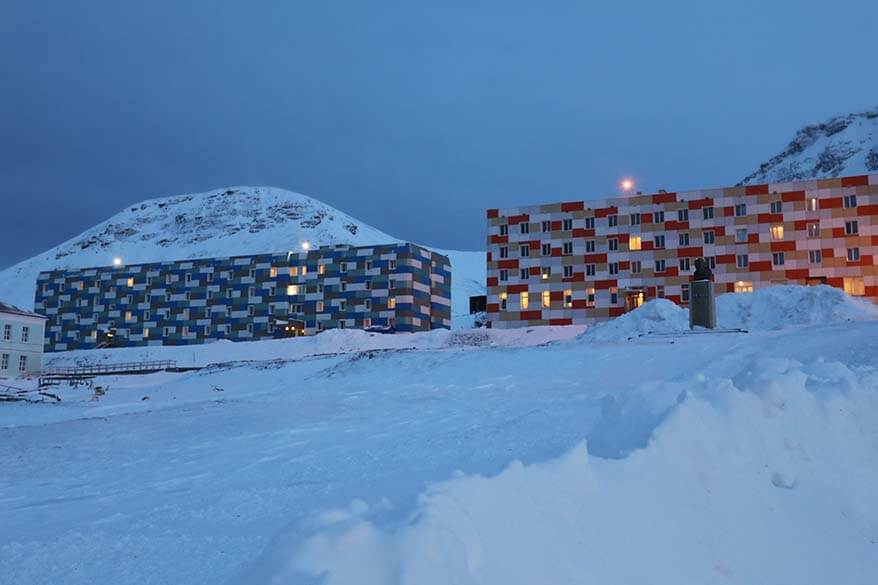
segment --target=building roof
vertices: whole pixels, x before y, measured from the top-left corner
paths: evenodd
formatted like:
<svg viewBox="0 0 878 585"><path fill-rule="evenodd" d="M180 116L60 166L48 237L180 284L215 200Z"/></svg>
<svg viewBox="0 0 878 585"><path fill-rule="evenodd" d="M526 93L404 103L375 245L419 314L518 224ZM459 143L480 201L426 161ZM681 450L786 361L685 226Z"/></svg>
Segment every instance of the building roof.
<svg viewBox="0 0 878 585"><path fill-rule="evenodd" d="M13 305L0 301L0 313L3 313L17 315L47 319L47 317L34 312L25 310L17 307Z"/></svg>

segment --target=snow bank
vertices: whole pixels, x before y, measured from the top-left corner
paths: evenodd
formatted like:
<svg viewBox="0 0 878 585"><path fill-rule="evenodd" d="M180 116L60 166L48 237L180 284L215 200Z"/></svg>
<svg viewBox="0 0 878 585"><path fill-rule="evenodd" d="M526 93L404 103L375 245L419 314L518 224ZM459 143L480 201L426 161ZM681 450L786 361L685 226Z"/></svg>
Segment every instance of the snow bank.
<svg viewBox="0 0 878 585"><path fill-rule="evenodd" d="M820 361L805 365L791 360L775 359L744 364L740 375L722 379L692 378L687 392L655 432L648 446L619 461L590 458L585 444L557 460L528 466L515 462L496 477L461 476L433 486L423 493L409 521L400 528L382 528L368 505L353 506L343 513L325 514L319 529L297 552L288 572L272 582L297 582L303 572L329 585L380 584L491 584L578 583L629 584L730 583L865 584L873 581L878 530L878 466L874 465L878 441L878 380L874 372L858 373L841 364Z"/></svg>
<svg viewBox="0 0 878 585"><path fill-rule="evenodd" d="M728 293L717 296L717 319L719 328L739 328L751 330L774 330L792 326L829 324L878 319L878 307L867 301L851 297L839 289L828 286L808 286L785 285L760 289L752 293ZM689 311L665 299L655 299L644 304L639 308L613 320L595 325L585 332L582 338L598 341L620 341L647 334L679 332L689 330Z"/></svg>

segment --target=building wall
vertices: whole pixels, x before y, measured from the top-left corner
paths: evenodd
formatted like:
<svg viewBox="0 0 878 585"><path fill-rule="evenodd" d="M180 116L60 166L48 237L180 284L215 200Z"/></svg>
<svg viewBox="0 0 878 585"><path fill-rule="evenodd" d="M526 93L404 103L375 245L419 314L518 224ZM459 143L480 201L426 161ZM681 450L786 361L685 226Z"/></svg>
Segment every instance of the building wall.
<svg viewBox="0 0 878 585"><path fill-rule="evenodd" d="M41 272L37 281L36 310L48 317L45 340L47 352L97 347L97 330L116 327L115 346L130 346L201 343L218 339L245 340L280 337L277 321L304 320L306 335L330 328L394 325L397 330L410 332L450 326L450 264L448 258L410 243L364 247L332 246L301 252L177 261L127 266Z"/></svg>
<svg viewBox="0 0 878 585"><path fill-rule="evenodd" d="M22 375L32 375L39 374L42 370L42 364L44 329L44 322L43 318L0 312L0 378L10 378ZM22 357L24 361L24 369L22 369Z"/></svg>
<svg viewBox="0 0 878 585"><path fill-rule="evenodd" d="M588 323L620 315L635 306L638 300L663 297L686 306L689 283L697 256L705 256L712 264L718 292L746 291L776 284L810 284L822 282L878 302L878 269L875 258L878 247L878 174L780 184L743 186L678 193L667 192L596 201L574 201L487 211L487 304L490 327ZM527 294L527 306L522 308L521 293Z"/></svg>

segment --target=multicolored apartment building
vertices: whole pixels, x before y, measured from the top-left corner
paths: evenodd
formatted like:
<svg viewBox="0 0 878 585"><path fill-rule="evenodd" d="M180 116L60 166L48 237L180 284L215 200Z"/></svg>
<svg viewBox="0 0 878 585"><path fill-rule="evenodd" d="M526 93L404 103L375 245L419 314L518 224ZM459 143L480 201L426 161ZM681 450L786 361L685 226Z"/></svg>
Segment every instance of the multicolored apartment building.
<svg viewBox="0 0 878 585"><path fill-rule="evenodd" d="M329 328L390 328L404 332L425 331L438 328L450 328L451 266L447 257L410 243L355 247L343 245L324 247L298 252L200 259L43 272L38 275L35 310L48 317L45 332L45 350L58 351L95 348L102 345L102 336L112 331L113 347L133 346L195 344L221 339L249 340L312 334Z"/></svg>
<svg viewBox="0 0 878 585"><path fill-rule="evenodd" d="M752 185L684 192L662 192L591 201L572 201L487 211L487 317L489 326L503 328L537 325L587 324L623 314L652 298L665 298L684 306L688 303L695 258L705 257L714 273L717 292L746 292L776 284L827 284L878 303L878 174L775 184Z"/></svg>

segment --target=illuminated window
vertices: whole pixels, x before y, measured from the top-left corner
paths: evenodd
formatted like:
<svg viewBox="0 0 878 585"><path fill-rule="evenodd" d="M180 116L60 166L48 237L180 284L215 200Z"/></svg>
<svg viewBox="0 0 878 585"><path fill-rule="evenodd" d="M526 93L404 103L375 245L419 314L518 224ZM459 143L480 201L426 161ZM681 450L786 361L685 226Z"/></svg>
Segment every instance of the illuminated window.
<svg viewBox="0 0 878 585"><path fill-rule="evenodd" d="M306 276L308 272L308 270L307 266L302 266L301 269L301 274L302 276Z"/></svg>
<svg viewBox="0 0 878 585"><path fill-rule="evenodd" d="M500 309L502 310L506 310L507 308L508 296L506 292L502 292L499 296L500 302Z"/></svg>
<svg viewBox="0 0 878 585"><path fill-rule="evenodd" d="M372 322L371 318L364 318L363 321L363 328L366 329L370 328L372 326Z"/></svg>
<svg viewBox="0 0 878 585"><path fill-rule="evenodd" d="M736 293L749 293L753 292L753 283L750 281L736 281L734 289Z"/></svg>
<svg viewBox="0 0 878 585"><path fill-rule="evenodd" d="M318 267L318 274L321 275L325 274L325 264L319 264ZM372 267L370 266L366 268L369 269Z"/></svg>
<svg viewBox="0 0 878 585"><path fill-rule="evenodd" d="M271 267L269 273L270 271L270 277L273 278L277 276L277 268L275 267Z"/></svg>
<svg viewBox="0 0 878 585"><path fill-rule="evenodd" d="M388 309L395 309L396 307L396 299L393 297L389 297L387 305Z"/></svg>
<svg viewBox="0 0 878 585"><path fill-rule="evenodd" d="M148 328L144 328L143 331L143 336L144 338L148 338L149 336L149 330Z"/></svg>
<svg viewBox="0 0 878 585"><path fill-rule="evenodd" d="M316 301L315 306L315 312L320 313L324 312L324 302L322 301Z"/></svg>
<svg viewBox="0 0 878 585"><path fill-rule="evenodd" d="M611 287L610 290L610 300L611 304L618 304L618 288L616 287Z"/></svg>
<svg viewBox="0 0 878 585"><path fill-rule="evenodd" d="M820 235L819 223L813 222L815 223L807 223L807 233L808 237L819 237Z"/></svg>
<svg viewBox="0 0 878 585"><path fill-rule="evenodd" d="M299 272L299 270L297 266L291 266L289 269L289 275L292 276L298 276Z"/></svg>
<svg viewBox="0 0 878 585"><path fill-rule="evenodd" d="M844 283L844 291L848 294L854 296L865 296L865 290L864 279L861 277L846 277L843 279Z"/></svg>
<svg viewBox="0 0 878 585"><path fill-rule="evenodd" d="M134 279L135 278L131 277L127 279L127 283L129 287L133 287L134 285Z"/></svg>
<svg viewBox="0 0 878 585"><path fill-rule="evenodd" d="M551 304L551 295L550 291L543 291L541 297L542 295L542 307L545 308L550 308Z"/></svg>
<svg viewBox="0 0 878 585"><path fill-rule="evenodd" d="M771 239L774 240L783 240L784 236L784 229L783 225L775 225L770 227Z"/></svg>
<svg viewBox="0 0 878 585"><path fill-rule="evenodd" d="M818 199L816 198L810 198L808 204L808 209L811 211L817 211L818 209Z"/></svg>
<svg viewBox="0 0 878 585"><path fill-rule="evenodd" d="M529 293L527 292L524 292L520 293L520 308L523 309L527 309L529 305Z"/></svg>
<svg viewBox="0 0 878 585"><path fill-rule="evenodd" d="M299 293L299 289L300 291L299 285L288 285L287 290L287 294L291 296L300 294Z"/></svg>
<svg viewBox="0 0 878 585"><path fill-rule="evenodd" d="M564 292L564 301L565 307L570 308L573 306L572 299L572 290L567 288Z"/></svg>
<svg viewBox="0 0 878 585"><path fill-rule="evenodd" d="M586 308L595 308L595 288L587 288L586 291Z"/></svg>
<svg viewBox="0 0 878 585"><path fill-rule="evenodd" d="M132 312L130 311L126 311L125 314L125 320L128 321L132 321Z"/></svg>
<svg viewBox="0 0 878 585"><path fill-rule="evenodd" d="M629 249L633 251L641 250L642 246L642 240L641 236L632 236L629 240Z"/></svg>
<svg viewBox="0 0 878 585"><path fill-rule="evenodd" d="M551 268L549 267L543 267L541 270L541 277L544 281L545 280L549 279L551 275Z"/></svg>

